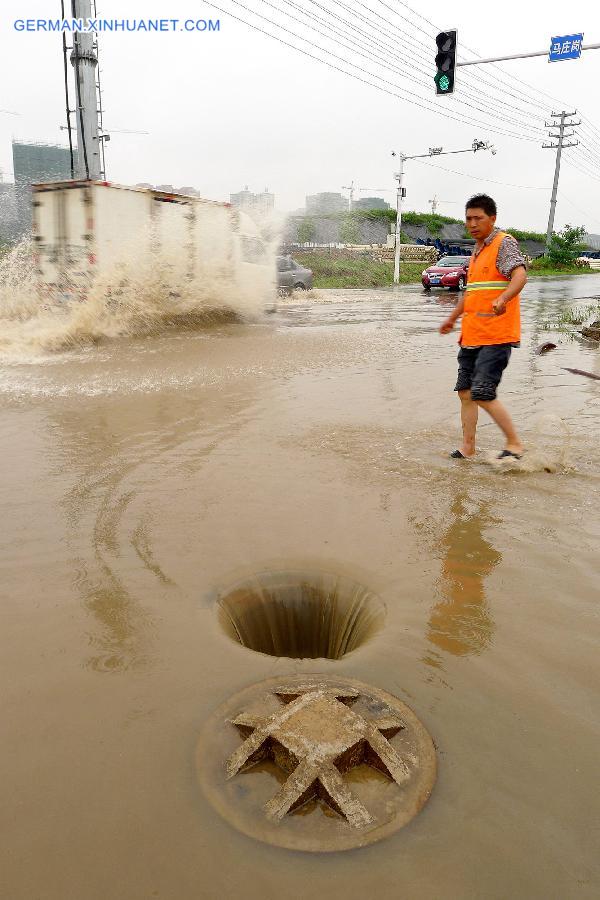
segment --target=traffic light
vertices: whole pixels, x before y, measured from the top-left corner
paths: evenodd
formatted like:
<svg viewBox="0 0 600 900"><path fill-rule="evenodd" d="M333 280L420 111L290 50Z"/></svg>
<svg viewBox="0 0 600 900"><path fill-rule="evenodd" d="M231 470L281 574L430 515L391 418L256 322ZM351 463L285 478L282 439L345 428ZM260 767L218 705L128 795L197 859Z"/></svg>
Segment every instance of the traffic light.
<svg viewBox="0 0 600 900"><path fill-rule="evenodd" d="M454 88L456 63L457 41L457 30L449 30L438 34L436 38L436 42L438 50L435 60L437 71L434 77L437 95L453 94Z"/></svg>

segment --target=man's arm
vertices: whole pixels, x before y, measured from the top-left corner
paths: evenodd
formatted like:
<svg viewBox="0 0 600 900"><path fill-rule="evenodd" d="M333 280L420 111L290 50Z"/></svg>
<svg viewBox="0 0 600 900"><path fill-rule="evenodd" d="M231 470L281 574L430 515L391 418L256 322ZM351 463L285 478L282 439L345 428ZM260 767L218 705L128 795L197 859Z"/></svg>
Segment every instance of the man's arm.
<svg viewBox="0 0 600 900"><path fill-rule="evenodd" d="M464 312L464 295L463 295L453 310L440 326L439 330L441 334L446 334L452 331L456 322Z"/></svg>
<svg viewBox="0 0 600 900"><path fill-rule="evenodd" d="M512 270L509 283L507 287L498 298L493 301L492 306L496 315L501 315L505 313L507 304L514 297L521 292L527 281L527 273L524 265L519 265Z"/></svg>

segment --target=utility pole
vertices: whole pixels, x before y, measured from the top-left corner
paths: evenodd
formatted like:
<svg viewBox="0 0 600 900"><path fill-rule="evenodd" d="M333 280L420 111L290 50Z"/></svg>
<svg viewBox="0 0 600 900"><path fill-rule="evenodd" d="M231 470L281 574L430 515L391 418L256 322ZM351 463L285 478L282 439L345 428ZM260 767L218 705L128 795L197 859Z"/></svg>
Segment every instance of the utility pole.
<svg viewBox="0 0 600 900"><path fill-rule="evenodd" d="M552 142L548 143L543 143L542 147L546 149L556 149L556 161L546 238L546 250L550 246L554 225L557 197L562 149L579 145L578 140L565 143L565 140L574 137L575 131L566 132L565 129L579 125L582 121L566 121L576 114L576 111L569 113L563 110L559 113L552 112L551 116L555 121L545 123L546 127L553 129L558 128L558 132L548 132Z"/></svg>
<svg viewBox="0 0 600 900"><path fill-rule="evenodd" d="M429 152L410 156L392 151L392 156L399 156L399 171L393 175L397 182L397 193L395 239L394 276L394 285L400 284L400 243L402 212L402 202L407 193L403 185L404 173L404 161L434 156L473 152L474 153L480 150L490 150L493 156L497 152L493 146L488 143L474 139L470 148L453 151L444 151L442 147L429 148Z"/></svg>
<svg viewBox="0 0 600 900"><path fill-rule="evenodd" d="M350 193L349 198L349 209L351 212L353 208L354 198L354 179L349 186L342 186L342 190L349 190Z"/></svg>
<svg viewBox="0 0 600 900"><path fill-rule="evenodd" d="M71 61L74 70L75 86L77 133L77 178L84 180L99 180L102 171L100 144L98 132L98 101L96 75L97 57L94 48L93 34L74 31ZM91 0L72 0L73 18L92 19Z"/></svg>

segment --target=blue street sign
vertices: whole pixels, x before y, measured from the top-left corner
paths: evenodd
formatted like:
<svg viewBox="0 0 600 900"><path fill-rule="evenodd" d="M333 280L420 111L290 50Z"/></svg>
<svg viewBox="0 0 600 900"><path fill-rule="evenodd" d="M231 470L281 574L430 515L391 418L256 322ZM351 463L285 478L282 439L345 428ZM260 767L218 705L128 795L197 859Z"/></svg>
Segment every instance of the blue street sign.
<svg viewBox="0 0 600 900"><path fill-rule="evenodd" d="M550 62L571 59L578 59L581 54L583 39L583 33L579 33L563 36L552 37L548 59Z"/></svg>

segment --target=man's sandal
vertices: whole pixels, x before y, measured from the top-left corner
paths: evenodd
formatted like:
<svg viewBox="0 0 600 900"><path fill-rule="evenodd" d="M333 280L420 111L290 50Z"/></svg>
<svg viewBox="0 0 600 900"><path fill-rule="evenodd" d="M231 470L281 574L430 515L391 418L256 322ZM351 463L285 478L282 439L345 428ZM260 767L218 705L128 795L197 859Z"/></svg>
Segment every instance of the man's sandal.
<svg viewBox="0 0 600 900"><path fill-rule="evenodd" d="M522 458L522 454L518 454L512 451L505 449L497 457L498 459L509 458L513 458L519 460Z"/></svg>

